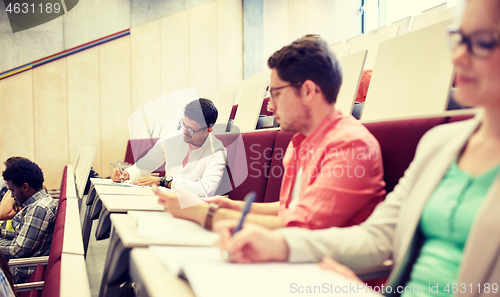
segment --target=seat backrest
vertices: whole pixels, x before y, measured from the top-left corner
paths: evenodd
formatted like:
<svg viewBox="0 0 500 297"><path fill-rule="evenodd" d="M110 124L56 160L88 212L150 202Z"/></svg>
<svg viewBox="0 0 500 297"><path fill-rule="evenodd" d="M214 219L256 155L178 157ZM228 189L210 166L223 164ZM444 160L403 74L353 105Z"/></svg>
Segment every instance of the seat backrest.
<svg viewBox="0 0 500 297"><path fill-rule="evenodd" d="M458 115L450 117L448 120L449 123L460 121L467 120L472 118L476 115L472 114L467 114L463 115Z"/></svg>
<svg viewBox="0 0 500 297"><path fill-rule="evenodd" d="M389 194L398 182L413 159L417 145L421 137L429 130L435 126L441 124L446 123L446 117L433 117L431 118L424 118L393 121L387 121L368 123L364 124L369 131L373 134L380 144L384 169L384 179L386 183L386 190Z"/></svg>
<svg viewBox="0 0 500 297"><path fill-rule="evenodd" d="M67 196L66 197L67 189L67 173L68 169L67 166L65 166L63 172L60 189L59 200L59 204L61 201L61 199L65 199Z"/></svg>
<svg viewBox="0 0 500 297"><path fill-rule="evenodd" d="M272 116L273 114L273 112L267 110L267 106L269 102L270 98L271 97L268 97L264 98L260 113L261 115Z"/></svg>
<svg viewBox="0 0 500 297"><path fill-rule="evenodd" d="M290 141L295 133L293 132L287 132L279 131L276 136L273 151L273 156L270 167L269 173L269 177L267 181L266 191L264 199L264 202L272 202L279 201L279 198L283 175L284 175L283 158Z"/></svg>
<svg viewBox="0 0 500 297"><path fill-rule="evenodd" d="M233 119L234 120L238 107L238 104L234 104L236 105L233 105L230 115L230 119Z"/></svg>
<svg viewBox="0 0 500 297"><path fill-rule="evenodd" d="M146 154L154 145L160 138L149 138L147 139L131 139L128 141L127 148L125 156L124 161L130 164L134 164L136 162ZM158 169L154 171L154 173L159 173L162 177L165 173L165 168L163 163Z"/></svg>
<svg viewBox="0 0 500 297"><path fill-rule="evenodd" d="M59 256L59 260L53 262L50 266L48 264L47 267L46 272L44 280L44 285L41 296L44 297L60 297L61 263L61 259Z"/></svg>
<svg viewBox="0 0 500 297"><path fill-rule="evenodd" d="M229 192L229 197L234 200L242 200L248 192L255 191L257 195L256 202L263 202L265 194L267 182L269 175L269 171L271 164L273 147L278 130L261 130L259 131L244 133L242 136L245 156L237 156L235 159L235 163L234 167L240 170L243 168L248 168L248 175L242 184Z"/></svg>
<svg viewBox="0 0 500 297"><path fill-rule="evenodd" d="M244 155L244 149L242 137L242 134L238 133L225 133L216 135L216 136L223 144L226 149L226 164L225 169L223 175L221 179L221 183L216 191L216 195L222 195L226 194L242 183L246 177L245 170L239 167L237 169L235 166L235 160L240 158L241 153L243 150L243 157ZM244 164L239 164L242 166Z"/></svg>

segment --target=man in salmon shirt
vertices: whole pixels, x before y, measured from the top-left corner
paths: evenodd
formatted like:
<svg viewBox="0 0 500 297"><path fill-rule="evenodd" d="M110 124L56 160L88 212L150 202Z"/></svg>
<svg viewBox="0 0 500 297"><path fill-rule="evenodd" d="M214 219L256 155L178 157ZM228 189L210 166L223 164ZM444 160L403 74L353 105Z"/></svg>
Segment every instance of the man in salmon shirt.
<svg viewBox="0 0 500 297"><path fill-rule="evenodd" d="M284 173L280 194L280 201L272 203L254 203L245 221L255 223L271 229L295 226L311 229L320 229L334 226L345 227L361 223L370 215L376 205L384 199L385 194L380 146L374 136L360 123L350 115L343 115L340 111L335 109L335 103L342 81L341 67L328 45L322 38L316 35L307 35L276 52L269 58L268 65L272 70L269 89L271 97L268 106L282 130L296 132L287 148L283 161ZM213 197L209 203L202 203L190 208L180 209L176 193L155 190L164 209L177 217L192 220L210 229L213 222L223 219L240 219L244 201L234 201L224 197Z"/></svg>

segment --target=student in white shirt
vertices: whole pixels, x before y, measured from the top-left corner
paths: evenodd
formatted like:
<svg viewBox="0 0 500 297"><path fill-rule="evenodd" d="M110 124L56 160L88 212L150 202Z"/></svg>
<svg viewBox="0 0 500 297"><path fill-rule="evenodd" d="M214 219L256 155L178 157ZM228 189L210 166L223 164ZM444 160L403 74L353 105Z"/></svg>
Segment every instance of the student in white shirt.
<svg viewBox="0 0 500 297"><path fill-rule="evenodd" d="M131 184L144 185L156 185L178 190L185 189L200 196L214 195L221 181L225 168L226 150L221 141L211 134L219 112L211 100L201 98L187 104L184 110L184 117L179 121L180 130L169 133L156 142L149 152L132 166L123 171L121 175L119 167L114 169L112 177L113 181L132 180ZM149 175L163 164L165 163L166 177L156 177Z"/></svg>

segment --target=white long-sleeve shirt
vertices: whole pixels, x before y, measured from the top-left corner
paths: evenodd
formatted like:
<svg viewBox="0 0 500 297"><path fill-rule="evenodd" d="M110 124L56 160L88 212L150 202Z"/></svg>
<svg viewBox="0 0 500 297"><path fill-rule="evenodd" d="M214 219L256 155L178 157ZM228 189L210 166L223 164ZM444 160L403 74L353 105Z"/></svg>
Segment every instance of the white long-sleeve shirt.
<svg viewBox="0 0 500 297"><path fill-rule="evenodd" d="M130 176L130 180L135 180L143 176L148 175L165 163L167 159L166 170L173 178L171 188L178 190L185 189L200 196L205 196L205 191L208 196L213 196L221 182L225 167L226 159L226 150L222 142L210 133L203 145L200 148L192 150L189 156L188 162L184 168L182 163L188 152L190 146L183 139L183 135L182 131L174 131L159 139L146 155L139 160L132 166L126 169Z"/></svg>

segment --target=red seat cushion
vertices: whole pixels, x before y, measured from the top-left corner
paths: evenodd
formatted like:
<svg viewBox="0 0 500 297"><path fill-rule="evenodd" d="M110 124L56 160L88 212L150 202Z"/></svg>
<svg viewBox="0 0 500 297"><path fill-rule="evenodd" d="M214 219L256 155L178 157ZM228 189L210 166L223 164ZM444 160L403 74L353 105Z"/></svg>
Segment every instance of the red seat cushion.
<svg viewBox="0 0 500 297"><path fill-rule="evenodd" d="M29 290L31 291L22 292L17 295L20 297L37 297L41 296L41 295L40 291L34 290Z"/></svg>
<svg viewBox="0 0 500 297"><path fill-rule="evenodd" d="M64 228L58 230L54 232L52 239L51 246L49 254L49 258L47 264L47 270L57 261L61 259L64 235Z"/></svg>
<svg viewBox="0 0 500 297"><path fill-rule="evenodd" d="M37 266L32 274L28 280L27 283L42 281L44 280L45 273L46 267L42 265L37 265ZM41 291L33 290L29 290L31 291L22 292L17 295L20 297L39 297L41 293Z"/></svg>
<svg viewBox="0 0 500 297"><path fill-rule="evenodd" d="M50 268L48 264L46 271L45 281L41 296L44 297L56 297L60 296L60 289L61 267L61 259L59 259L50 265Z"/></svg>
<svg viewBox="0 0 500 297"><path fill-rule="evenodd" d="M65 200L59 204L57 212L56 219L54 227L54 232L60 229L64 229L65 219L66 209L67 201Z"/></svg>

